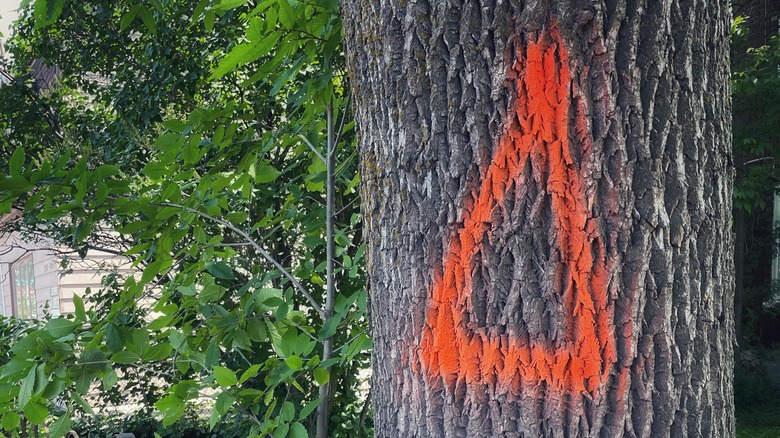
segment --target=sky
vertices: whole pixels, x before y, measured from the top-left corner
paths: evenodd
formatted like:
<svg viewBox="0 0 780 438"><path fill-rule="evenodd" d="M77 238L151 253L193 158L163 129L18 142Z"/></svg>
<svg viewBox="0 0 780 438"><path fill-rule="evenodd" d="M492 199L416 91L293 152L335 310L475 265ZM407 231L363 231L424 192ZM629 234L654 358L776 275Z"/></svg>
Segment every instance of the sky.
<svg viewBox="0 0 780 438"><path fill-rule="evenodd" d="M5 41L10 35L10 30L11 24L17 17L16 9L18 9L21 0L0 0L0 33L4 34L1 41Z"/></svg>

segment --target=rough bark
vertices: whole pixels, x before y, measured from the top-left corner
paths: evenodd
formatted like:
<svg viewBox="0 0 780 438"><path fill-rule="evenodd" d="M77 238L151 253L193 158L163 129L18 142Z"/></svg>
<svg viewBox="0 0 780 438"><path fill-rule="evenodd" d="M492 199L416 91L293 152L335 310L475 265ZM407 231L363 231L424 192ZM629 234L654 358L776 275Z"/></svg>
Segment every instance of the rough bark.
<svg viewBox="0 0 780 438"><path fill-rule="evenodd" d="M732 177L728 59L729 14L727 1L669 1L342 0L346 46L360 140L362 190L372 312L374 413L377 437L733 436L734 432L732 378L734 329L731 194Z"/></svg>

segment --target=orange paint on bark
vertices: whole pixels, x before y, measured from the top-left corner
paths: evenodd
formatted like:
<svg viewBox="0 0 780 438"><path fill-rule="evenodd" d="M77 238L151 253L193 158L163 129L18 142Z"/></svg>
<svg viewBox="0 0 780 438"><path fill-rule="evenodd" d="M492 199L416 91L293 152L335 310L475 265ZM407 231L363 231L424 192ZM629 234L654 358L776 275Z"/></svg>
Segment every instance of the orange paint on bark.
<svg viewBox="0 0 780 438"><path fill-rule="evenodd" d="M498 147L480 185L465 203L462 223L449 243L440 275L433 282L419 353L426 376L433 379L440 376L449 384L462 379L469 383L503 384L513 387L545 383L548 387L570 392L593 391L606 379L616 359L615 335L612 331L612 309L607 299L608 264L595 219L589 215L582 176L571 154L573 145L583 151L591 145L582 133L587 125L581 110L577 112L576 120L569 120L572 101L572 80L569 73L567 54L554 27L518 51L514 74L513 107ZM547 177L537 182L548 196L556 238L552 250L560 260L554 281L566 314L565 338L554 341L509 335L493 336L484 328L467 327L463 317L468 310L466 303L472 292L472 263L489 229L494 211L502 205L511 185L527 184L531 175L521 175L529 160L536 173ZM569 132L572 121L578 132Z"/></svg>

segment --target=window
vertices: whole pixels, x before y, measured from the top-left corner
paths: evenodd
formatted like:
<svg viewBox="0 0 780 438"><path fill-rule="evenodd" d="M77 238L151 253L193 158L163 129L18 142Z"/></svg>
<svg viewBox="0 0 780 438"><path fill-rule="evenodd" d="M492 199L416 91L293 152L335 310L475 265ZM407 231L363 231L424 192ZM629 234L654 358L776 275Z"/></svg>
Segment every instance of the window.
<svg viewBox="0 0 780 438"><path fill-rule="evenodd" d="M26 256L12 265L11 272L13 307L14 316L27 319L37 318L37 304L32 256Z"/></svg>
<svg viewBox="0 0 780 438"><path fill-rule="evenodd" d="M49 312L52 317L56 317L61 315L60 310L60 301L59 288L55 286L50 289Z"/></svg>

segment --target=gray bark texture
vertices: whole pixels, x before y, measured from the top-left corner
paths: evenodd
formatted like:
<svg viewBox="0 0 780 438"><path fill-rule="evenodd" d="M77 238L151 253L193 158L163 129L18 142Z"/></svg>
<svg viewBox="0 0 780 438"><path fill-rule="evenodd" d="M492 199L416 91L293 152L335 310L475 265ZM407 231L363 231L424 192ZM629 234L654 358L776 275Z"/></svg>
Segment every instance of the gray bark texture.
<svg viewBox="0 0 780 438"><path fill-rule="evenodd" d="M734 282L731 192L733 175L728 50L730 15L726 0L611 0L607 1L515 0L342 0L347 60L359 133L363 207L372 317L374 422L377 437L718 437L735 435L733 407Z"/></svg>

